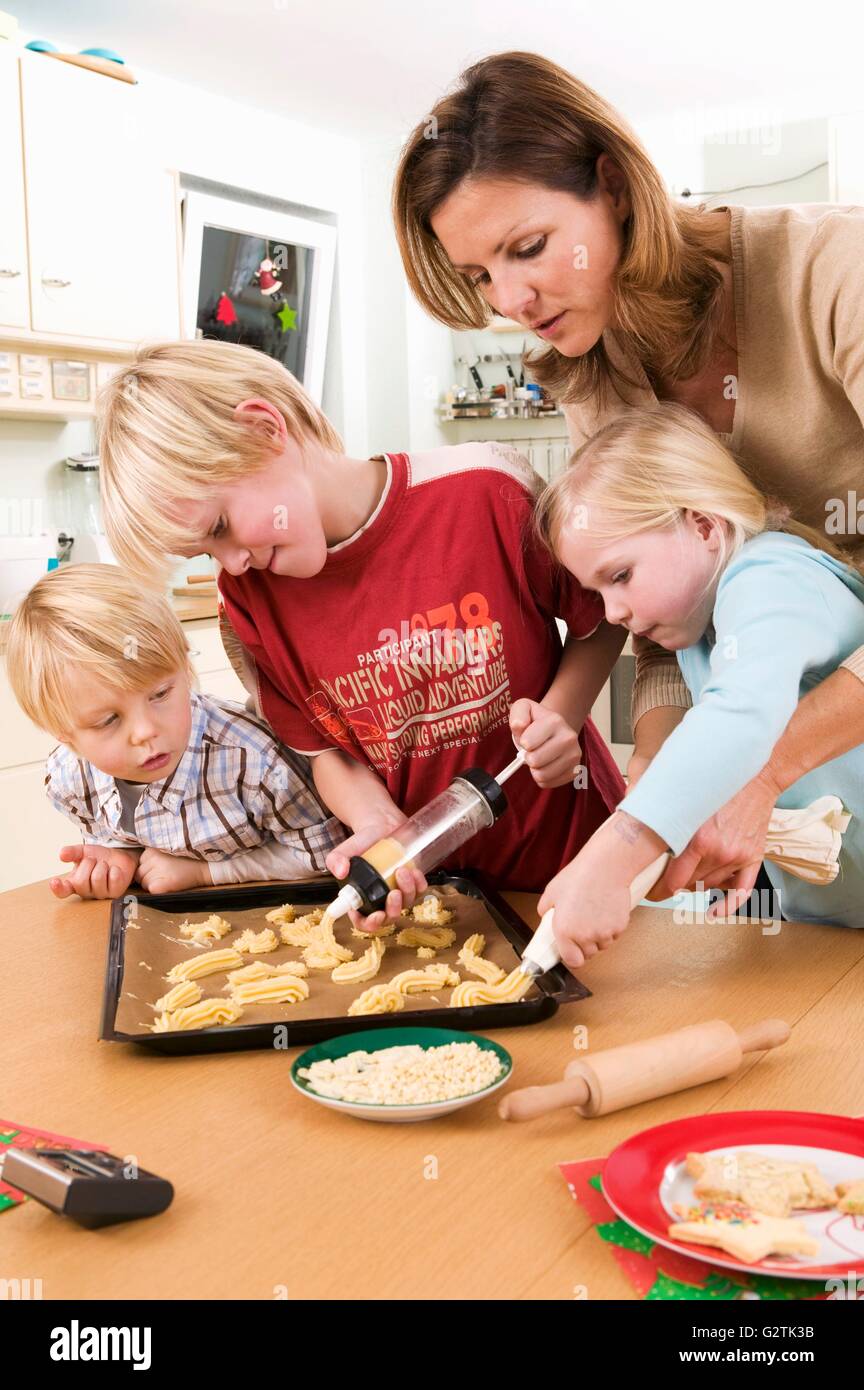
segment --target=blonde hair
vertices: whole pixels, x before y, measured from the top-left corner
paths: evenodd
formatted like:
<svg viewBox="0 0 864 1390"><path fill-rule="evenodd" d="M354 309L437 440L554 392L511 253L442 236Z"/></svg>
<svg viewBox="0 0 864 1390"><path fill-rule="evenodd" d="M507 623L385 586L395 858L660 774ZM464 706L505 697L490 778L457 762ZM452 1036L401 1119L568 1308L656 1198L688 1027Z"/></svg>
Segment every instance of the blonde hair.
<svg viewBox="0 0 864 1390"><path fill-rule="evenodd" d="M663 402L654 406L630 410L603 428L576 451L566 472L543 490L535 508L535 525L542 541L557 557L563 531L571 524L609 542L650 530L675 527L688 510L720 522L721 546L712 583L746 541L767 530L779 530L798 537L857 569L854 559L814 528L792 521L789 507L761 493L712 429L694 412L678 404Z"/></svg>
<svg viewBox="0 0 864 1390"><path fill-rule="evenodd" d="M301 445L311 440L335 452L343 451L339 435L295 378L278 361L250 347L206 340L162 342L140 349L131 365L120 371L99 394L98 418L103 520L110 545L119 562L137 574L155 574L168 558L202 539L185 529L171 508L177 501L202 501L214 487L229 485L265 466L275 453L269 434L235 415L236 407L244 400L261 396L281 412L290 436Z"/></svg>
<svg viewBox="0 0 864 1390"><path fill-rule="evenodd" d="M163 593L146 586L114 565L82 564L67 565L42 577L29 591L11 619L6 656L7 670L13 693L26 715L36 724L64 742L77 719L68 694L69 673L76 668L118 690L139 691L178 669L192 676L189 653L182 627Z"/></svg>
<svg viewBox="0 0 864 1390"><path fill-rule="evenodd" d="M624 334L647 371L661 377L686 380L710 359L718 338L723 309L722 265L730 260L716 223L707 220L705 207L674 203L659 173L632 129L598 93L552 61L532 53L511 52L490 56L465 70L454 91L440 100L414 130L403 148L393 190L392 209L403 267L416 298L433 317L457 329L482 328L493 318L488 304L466 274L455 270L432 229L430 218L464 179L507 179L569 193L586 202L597 195L597 157L606 152L626 177L632 209L623 227L623 248L613 281L613 313L610 326ZM609 383L619 390L635 383L611 363L601 340L580 357L565 357L552 344L527 360L535 378L563 403L605 395Z"/></svg>

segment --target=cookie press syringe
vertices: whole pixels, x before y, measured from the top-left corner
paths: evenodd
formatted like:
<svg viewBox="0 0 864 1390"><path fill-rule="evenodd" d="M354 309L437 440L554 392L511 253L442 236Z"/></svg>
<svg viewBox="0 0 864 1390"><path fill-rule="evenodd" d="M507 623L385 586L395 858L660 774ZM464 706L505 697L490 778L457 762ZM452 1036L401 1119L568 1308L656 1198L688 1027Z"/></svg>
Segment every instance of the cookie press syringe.
<svg viewBox="0 0 864 1390"><path fill-rule="evenodd" d="M444 791L430 801L390 834L351 860L348 876L337 897L327 910L326 917L333 922L351 909L367 913L383 909L389 892L395 887L397 870L404 867L414 868L425 874L436 867L477 832L493 824L506 811L508 804L501 786L525 763L526 752L521 751L495 778L480 768L468 769L454 779Z"/></svg>

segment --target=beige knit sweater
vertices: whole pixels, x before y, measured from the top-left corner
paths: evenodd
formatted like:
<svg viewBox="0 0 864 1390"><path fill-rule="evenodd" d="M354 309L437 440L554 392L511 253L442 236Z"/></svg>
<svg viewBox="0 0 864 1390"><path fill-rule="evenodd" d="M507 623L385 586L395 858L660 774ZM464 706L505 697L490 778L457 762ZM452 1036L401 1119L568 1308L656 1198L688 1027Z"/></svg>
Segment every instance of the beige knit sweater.
<svg viewBox="0 0 864 1390"><path fill-rule="evenodd" d="M731 244L738 359L737 396L731 435L721 435L755 483L764 491L790 505L796 520L826 533L864 562L864 207L813 204L769 207L731 207ZM643 369L625 342L607 329L602 338L612 361L621 365L639 388L629 388L627 403L610 390L604 409L592 401L564 407L574 449L616 416L658 400ZM633 727L645 711L660 705L690 706L690 698L673 653L638 639L632 711ZM841 664L864 682L864 651L862 647ZM831 530L841 512L846 519L841 535Z"/></svg>

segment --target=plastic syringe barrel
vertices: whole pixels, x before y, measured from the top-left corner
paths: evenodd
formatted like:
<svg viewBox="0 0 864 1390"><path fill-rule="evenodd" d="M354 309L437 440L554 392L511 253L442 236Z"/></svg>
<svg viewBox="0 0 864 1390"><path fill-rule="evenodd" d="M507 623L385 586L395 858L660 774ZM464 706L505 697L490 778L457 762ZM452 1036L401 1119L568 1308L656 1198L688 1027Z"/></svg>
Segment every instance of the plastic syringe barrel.
<svg viewBox="0 0 864 1390"><path fill-rule="evenodd" d="M362 901L361 911L370 912L383 909L398 867L409 864L424 873L436 867L456 849L480 830L494 823L508 808L507 798L496 780L482 769L472 768L455 778L445 790L429 802L381 842L364 853L370 857L388 841L396 843L404 852L385 873L378 869L364 855L352 857L346 883L353 888Z"/></svg>

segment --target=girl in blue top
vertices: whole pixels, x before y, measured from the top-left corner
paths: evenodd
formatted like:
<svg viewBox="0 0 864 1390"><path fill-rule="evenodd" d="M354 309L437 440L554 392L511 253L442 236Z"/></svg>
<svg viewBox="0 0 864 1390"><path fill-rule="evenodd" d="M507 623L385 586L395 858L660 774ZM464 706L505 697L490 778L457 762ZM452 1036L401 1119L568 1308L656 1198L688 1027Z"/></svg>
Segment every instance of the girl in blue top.
<svg viewBox="0 0 864 1390"><path fill-rule="evenodd" d="M766 765L800 698L837 668L864 640L864 577L827 538L777 512L750 481L712 430L689 410L669 403L625 414L594 436L575 455L570 468L539 498L537 522L547 544L584 587L600 592L608 619L675 651L694 704L616 811L586 844L577 857L549 883L538 907L542 913L554 906L556 935L564 963L574 968L620 935L629 922L629 883L665 849L679 855L698 829ZM778 800L778 807L800 809L827 792L839 797L853 817L844 834L837 879L829 884L807 883L767 861L765 866L786 919L864 927L864 745L800 777Z"/></svg>

